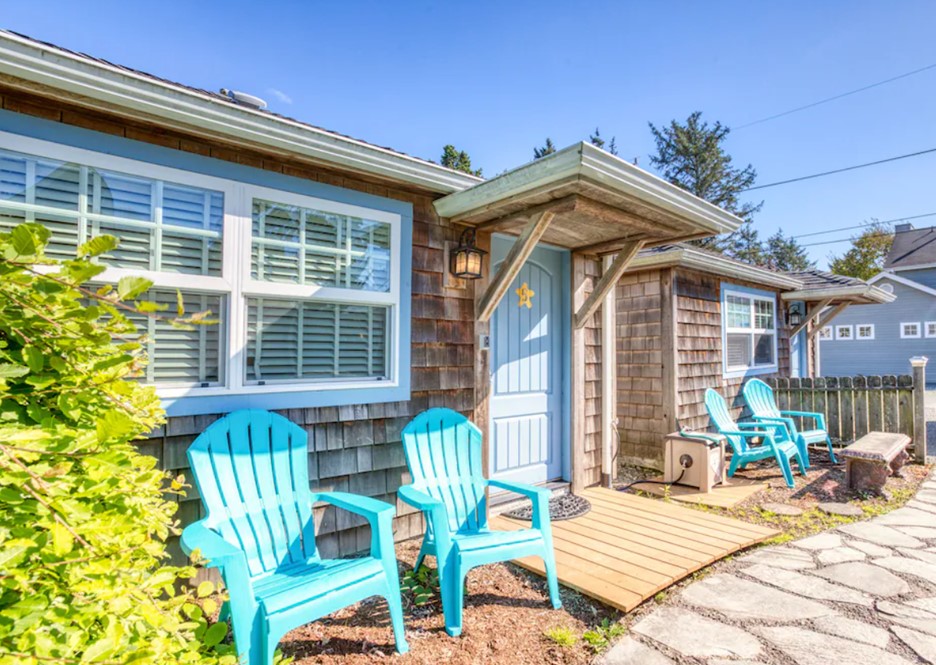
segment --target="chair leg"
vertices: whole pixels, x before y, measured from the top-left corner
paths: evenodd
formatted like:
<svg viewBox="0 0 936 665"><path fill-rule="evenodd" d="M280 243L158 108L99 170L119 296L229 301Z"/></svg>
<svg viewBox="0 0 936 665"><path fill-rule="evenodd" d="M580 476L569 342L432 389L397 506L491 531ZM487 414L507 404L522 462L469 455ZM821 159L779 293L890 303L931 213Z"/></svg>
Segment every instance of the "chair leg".
<svg viewBox="0 0 936 665"><path fill-rule="evenodd" d="M462 623L464 596L465 572L453 565L447 567L445 579L440 579L440 583L446 632L453 637L459 637L462 631Z"/></svg>
<svg viewBox="0 0 936 665"><path fill-rule="evenodd" d="M796 440L796 445L797 449L800 454L800 458L802 461L800 468L803 473L810 468L810 465L808 451L808 444L802 434L799 434Z"/></svg>
<svg viewBox="0 0 936 665"><path fill-rule="evenodd" d="M830 458L833 464L837 464L838 460L834 452L833 445L831 439L831 437L827 434L826 438L826 442L828 447Z"/></svg>
<svg viewBox="0 0 936 665"><path fill-rule="evenodd" d="M231 616L230 607L230 601L225 601L222 605L219 613L218 622L225 622L229 620Z"/></svg>
<svg viewBox="0 0 936 665"><path fill-rule="evenodd" d="M741 462L741 457L738 455L733 455L729 466L728 473L727 472L728 477L733 477L738 469L744 466Z"/></svg>
<svg viewBox="0 0 936 665"><path fill-rule="evenodd" d="M397 653L403 654L409 651L409 647L405 637L404 621L401 597L398 589L391 589L385 597L387 601L396 647Z"/></svg>
<svg viewBox="0 0 936 665"><path fill-rule="evenodd" d="M419 569L423 562L425 558L429 553L426 539L424 538L417 558L414 566L413 570L418 572Z"/></svg>
<svg viewBox="0 0 936 665"><path fill-rule="evenodd" d="M547 581L551 602L554 609L560 609L562 605L558 587L554 552L551 546L546 551L543 557L544 567L546 571Z"/></svg>
<svg viewBox="0 0 936 665"><path fill-rule="evenodd" d="M805 476L807 468L804 464L804 459L802 454L798 450L795 454L796 460L797 465L801 474Z"/></svg>
<svg viewBox="0 0 936 665"><path fill-rule="evenodd" d="M781 469L784 478L788 487L793 489L795 485L789 459L778 451L776 454L776 458ZM795 454L799 455L801 453L798 452Z"/></svg>

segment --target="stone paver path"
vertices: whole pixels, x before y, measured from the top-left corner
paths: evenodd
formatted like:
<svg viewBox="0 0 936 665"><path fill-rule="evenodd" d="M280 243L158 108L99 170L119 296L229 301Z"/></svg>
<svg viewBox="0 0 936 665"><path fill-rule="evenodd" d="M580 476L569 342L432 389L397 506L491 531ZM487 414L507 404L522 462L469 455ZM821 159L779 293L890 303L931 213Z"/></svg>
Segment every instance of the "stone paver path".
<svg viewBox="0 0 936 665"><path fill-rule="evenodd" d="M830 532L780 546L764 548L737 559L729 571L712 574L684 588L678 596L634 622L629 635L618 642L597 662L601 665L850 665L860 663L875 665L936 665L936 479L929 477L910 506L867 521L849 524Z"/></svg>

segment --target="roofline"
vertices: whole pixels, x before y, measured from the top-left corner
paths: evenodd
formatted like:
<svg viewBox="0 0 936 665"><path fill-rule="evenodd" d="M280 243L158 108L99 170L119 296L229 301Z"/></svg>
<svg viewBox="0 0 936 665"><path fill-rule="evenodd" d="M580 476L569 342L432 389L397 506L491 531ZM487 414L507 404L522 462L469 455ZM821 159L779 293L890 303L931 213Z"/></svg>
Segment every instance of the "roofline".
<svg viewBox="0 0 936 665"><path fill-rule="evenodd" d="M882 279L889 279L898 283L918 290L929 295L936 297L936 290L914 281L887 271L882 271L867 281L869 284L873 284Z"/></svg>
<svg viewBox="0 0 936 665"><path fill-rule="evenodd" d="M932 268L936 268L936 262L931 262L925 263L903 266L893 266L889 267L885 266L885 270L895 272L915 270L925 269Z"/></svg>
<svg viewBox="0 0 936 665"><path fill-rule="evenodd" d="M774 272L763 268L743 264L728 258L716 255L687 246L681 246L662 252L642 253L633 259L628 268L627 273L662 267L682 267L782 289L797 289L803 286L803 281L785 274Z"/></svg>
<svg viewBox="0 0 936 665"><path fill-rule="evenodd" d="M594 182L686 219L713 235L735 231L743 222L740 218L636 166L586 142L582 141L466 189L433 202L439 216L457 220L473 212L487 208L500 201L546 188L579 178Z"/></svg>
<svg viewBox="0 0 936 665"><path fill-rule="evenodd" d="M814 288L788 292L781 295L784 300L801 300L810 301L815 300L852 298L866 298L880 304L884 304L894 301L896 296L868 283L862 285ZM862 304L874 304L872 303L858 303Z"/></svg>
<svg viewBox="0 0 936 665"><path fill-rule="evenodd" d="M0 74L83 97L77 103L106 112L129 111L150 122L155 118L170 126L189 130L193 128L249 146L271 148L351 171L409 184L437 193L446 194L483 182L481 178L324 130L290 119L231 103L205 93L73 53L8 32L0 30ZM36 94L49 94L48 90L25 88Z"/></svg>

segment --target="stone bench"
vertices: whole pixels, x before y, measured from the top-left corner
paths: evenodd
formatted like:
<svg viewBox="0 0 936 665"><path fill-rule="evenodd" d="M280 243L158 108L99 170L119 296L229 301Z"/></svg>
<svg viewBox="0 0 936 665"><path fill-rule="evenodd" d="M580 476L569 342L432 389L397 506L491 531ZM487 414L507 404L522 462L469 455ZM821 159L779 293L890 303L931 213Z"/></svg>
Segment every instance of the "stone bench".
<svg viewBox="0 0 936 665"><path fill-rule="evenodd" d="M881 493L888 477L899 474L900 470L909 458L906 449L911 441L909 436L902 434L875 432L870 432L844 449L840 455L846 459L846 475L848 487L853 490Z"/></svg>

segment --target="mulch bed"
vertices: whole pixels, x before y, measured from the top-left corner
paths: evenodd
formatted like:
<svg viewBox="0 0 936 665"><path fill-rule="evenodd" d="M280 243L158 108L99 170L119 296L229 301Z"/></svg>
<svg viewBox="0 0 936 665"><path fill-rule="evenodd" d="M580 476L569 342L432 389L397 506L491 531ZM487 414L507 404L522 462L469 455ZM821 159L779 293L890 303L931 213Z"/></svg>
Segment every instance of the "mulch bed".
<svg viewBox="0 0 936 665"><path fill-rule="evenodd" d="M545 580L511 564L493 564L474 569L468 575L462 635L454 639L445 633L441 606L438 602L417 608L404 593L405 625L410 652L401 657L395 654L386 603L383 599L373 598L290 632L279 644L285 656L293 656L297 665L324 664L347 665L380 661L393 656L393 662L457 665L481 663L490 664L589 663L595 655L581 639L574 647L560 647L544 636L544 631L559 626L569 628L578 636L607 618L615 621L621 618L620 613L564 587L560 587L563 609L554 611L549 603ZM401 574L413 566L420 543L416 540L397 544L397 554L402 565Z"/></svg>

